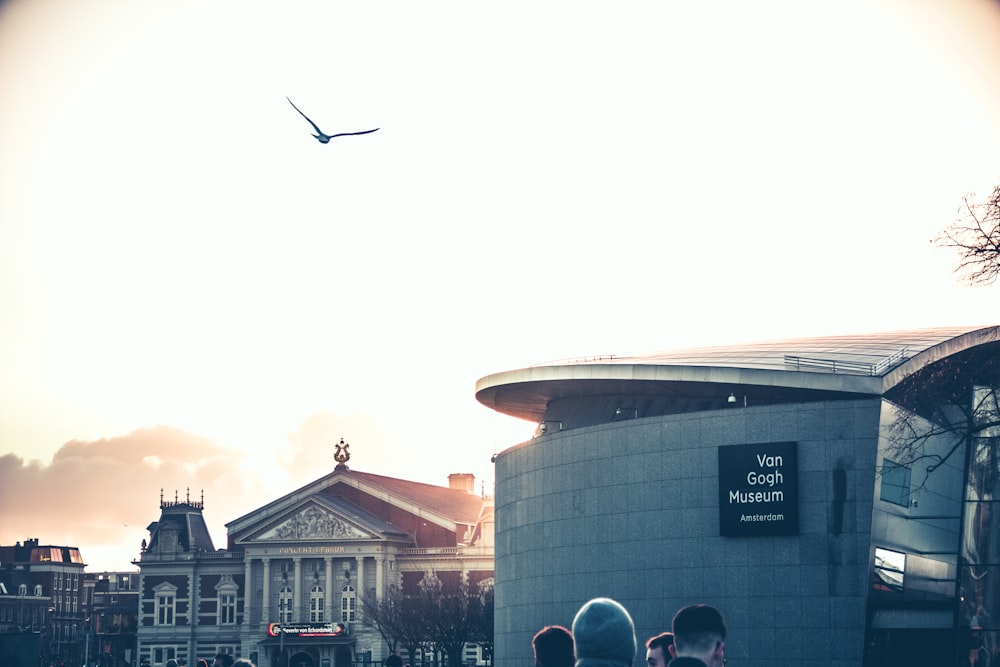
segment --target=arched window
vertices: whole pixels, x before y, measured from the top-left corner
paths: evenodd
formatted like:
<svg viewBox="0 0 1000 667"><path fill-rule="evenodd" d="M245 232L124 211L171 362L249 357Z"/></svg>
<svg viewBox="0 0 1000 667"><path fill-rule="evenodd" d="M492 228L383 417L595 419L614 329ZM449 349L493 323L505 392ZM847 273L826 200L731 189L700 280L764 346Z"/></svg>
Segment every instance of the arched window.
<svg viewBox="0 0 1000 667"><path fill-rule="evenodd" d="M293 595L291 587L287 586L283 586L279 591L278 597L279 623L291 623L293 620Z"/></svg>
<svg viewBox="0 0 1000 667"><path fill-rule="evenodd" d="M18 591L19 596L26 596L27 594L27 585L25 584L20 584Z"/></svg>
<svg viewBox="0 0 1000 667"><path fill-rule="evenodd" d="M356 620L356 592L352 585L347 585L342 588L341 607L341 622L352 622Z"/></svg>
<svg viewBox="0 0 1000 667"><path fill-rule="evenodd" d="M238 587L230 574L226 574L221 577L219 582L215 587L217 594L217 623L220 625L234 625L237 621L236 610L237 612L237 603Z"/></svg>
<svg viewBox="0 0 1000 667"><path fill-rule="evenodd" d="M42 585L38 584L36 584L34 588L34 596L36 597L40 597L43 595L42 590Z"/></svg>
<svg viewBox="0 0 1000 667"><path fill-rule="evenodd" d="M324 589L317 585L312 587L310 594L310 623L324 623Z"/></svg>

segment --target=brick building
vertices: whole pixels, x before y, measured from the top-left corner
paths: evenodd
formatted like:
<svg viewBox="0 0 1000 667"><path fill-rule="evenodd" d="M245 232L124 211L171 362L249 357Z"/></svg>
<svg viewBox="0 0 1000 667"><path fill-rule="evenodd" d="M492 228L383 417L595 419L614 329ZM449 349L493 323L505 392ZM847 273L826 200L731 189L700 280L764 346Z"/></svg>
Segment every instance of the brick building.
<svg viewBox="0 0 1000 667"><path fill-rule="evenodd" d="M7 651L33 652L36 662L40 654L42 665L82 664L85 645L87 611L84 590L84 563L78 547L41 545L36 537L11 546L0 546L0 654L7 656Z"/></svg>

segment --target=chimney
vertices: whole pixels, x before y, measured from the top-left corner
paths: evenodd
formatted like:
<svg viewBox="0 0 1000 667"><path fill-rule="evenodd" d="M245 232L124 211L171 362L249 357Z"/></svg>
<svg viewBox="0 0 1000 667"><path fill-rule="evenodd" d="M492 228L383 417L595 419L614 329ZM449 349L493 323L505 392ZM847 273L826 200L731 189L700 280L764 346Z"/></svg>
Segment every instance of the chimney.
<svg viewBox="0 0 1000 667"><path fill-rule="evenodd" d="M449 488L464 491L470 494L475 494L475 476L470 473L457 473L448 475L449 484Z"/></svg>

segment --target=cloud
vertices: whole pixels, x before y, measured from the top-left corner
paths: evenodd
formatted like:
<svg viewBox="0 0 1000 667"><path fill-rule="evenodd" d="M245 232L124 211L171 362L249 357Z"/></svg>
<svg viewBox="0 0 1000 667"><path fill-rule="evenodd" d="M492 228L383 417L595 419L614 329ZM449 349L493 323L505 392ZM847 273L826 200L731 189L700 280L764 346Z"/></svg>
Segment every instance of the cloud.
<svg viewBox="0 0 1000 667"><path fill-rule="evenodd" d="M264 488L259 477L247 475L241 466L245 454L205 438L167 425L136 430L125 435L95 440L73 440L62 445L48 465L9 454L0 457L0 501L5 517L0 530L0 543L9 544L36 536L43 543L80 547L85 561L93 561L86 547L101 548L102 561L96 569L129 569L131 559L138 557L140 541L148 535L146 527L158 518L160 498L201 501L203 492L208 522L215 519L219 528L211 532L216 548L225 547L223 524L258 503Z"/></svg>
<svg viewBox="0 0 1000 667"><path fill-rule="evenodd" d="M380 427L369 415L340 415L318 411L304 420L296 431L287 434L287 441L262 451L234 447L172 426L140 428L124 435L94 439L75 439L61 445L48 465L37 460L25 460L11 452L0 457L0 505L5 519L0 524L0 545L37 537L41 543L79 547L90 571L131 570L150 523L159 519L161 500L205 501L204 516L216 548L227 548L225 524L334 470L333 450L342 437L351 447L350 468L445 486L450 469L443 469L441 461L412 448L402 437Z"/></svg>

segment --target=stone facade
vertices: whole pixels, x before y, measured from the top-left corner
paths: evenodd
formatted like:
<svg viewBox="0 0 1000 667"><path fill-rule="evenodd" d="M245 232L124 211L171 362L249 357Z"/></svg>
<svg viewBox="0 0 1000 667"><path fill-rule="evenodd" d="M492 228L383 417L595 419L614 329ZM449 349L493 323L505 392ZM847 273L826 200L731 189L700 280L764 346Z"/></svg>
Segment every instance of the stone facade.
<svg viewBox="0 0 1000 667"><path fill-rule="evenodd" d="M750 653L797 665L807 655L826 665L860 665L864 631L872 500L880 401L864 400L712 411L641 419L564 431L526 442L502 453L497 462L496 651L505 667L532 666L531 635L546 624L569 625L584 600L599 596L613 597L633 614L640 642L669 628L673 613L685 604L708 603L720 607L734 630L728 648L732 657ZM719 536L718 447L786 441L798 443L800 531L796 536L731 538ZM847 493L840 498L834 489L835 471L843 471Z"/></svg>
<svg viewBox="0 0 1000 667"><path fill-rule="evenodd" d="M142 662L158 667L171 658L191 664L220 652L251 658L260 667L340 667L381 662L389 650L376 628L365 622L362 599L366 592L378 596L393 588L408 591L429 571L443 579L452 576L470 583L491 582L493 575L493 499L474 495L465 475L455 475L449 488L352 471L342 462L331 474L228 523L227 549L215 550L204 526L201 501L161 501L161 519L150 526L150 539L139 561L142 583L139 625L139 657Z"/></svg>

